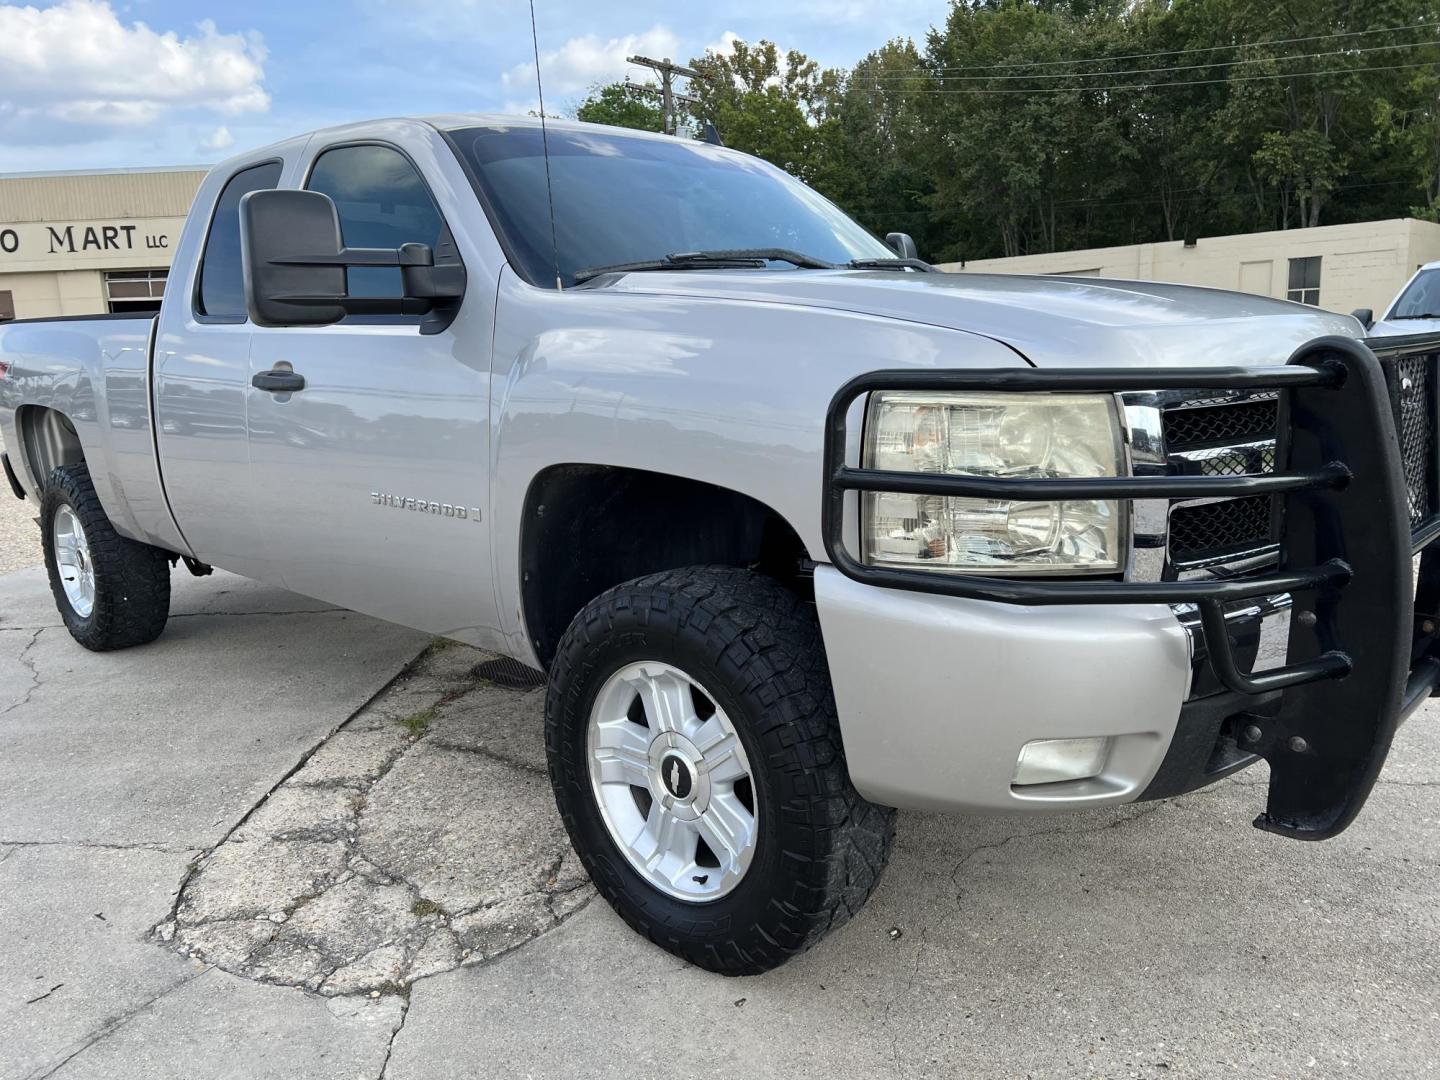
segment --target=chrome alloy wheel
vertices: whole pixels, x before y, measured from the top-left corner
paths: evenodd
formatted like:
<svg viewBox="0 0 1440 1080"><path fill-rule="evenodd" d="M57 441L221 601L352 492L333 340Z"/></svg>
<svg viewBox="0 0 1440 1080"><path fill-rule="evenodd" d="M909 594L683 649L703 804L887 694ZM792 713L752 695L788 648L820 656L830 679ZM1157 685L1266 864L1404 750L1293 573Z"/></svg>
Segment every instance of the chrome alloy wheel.
<svg viewBox="0 0 1440 1080"><path fill-rule="evenodd" d="M91 560L87 537L78 517L69 505L62 505L56 510L52 525L53 541L57 568L67 600L76 615L82 619L89 618L94 608L96 587L94 567Z"/></svg>
<svg viewBox="0 0 1440 1080"><path fill-rule="evenodd" d="M638 873L659 890L682 901L705 902L725 896L742 880L753 858L758 836L756 795L750 765L734 725L708 692L680 669L657 660L632 663L614 673L601 688L592 707L587 734L588 766L594 795L611 838Z"/></svg>

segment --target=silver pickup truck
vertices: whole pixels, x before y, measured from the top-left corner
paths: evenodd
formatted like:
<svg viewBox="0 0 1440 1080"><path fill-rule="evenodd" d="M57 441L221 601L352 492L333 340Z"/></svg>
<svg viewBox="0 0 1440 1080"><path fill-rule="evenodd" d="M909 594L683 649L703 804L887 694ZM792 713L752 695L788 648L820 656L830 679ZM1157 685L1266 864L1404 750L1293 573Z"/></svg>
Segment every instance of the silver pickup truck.
<svg viewBox="0 0 1440 1080"><path fill-rule="evenodd" d="M715 145L578 124L458 115L360 124L287 140L218 165L197 193L158 317L35 320L0 327L0 416L11 488L38 505L47 567L60 614L80 645L103 650L150 643L165 627L172 567L221 567L355 610L502 653L548 672L547 748L558 809L597 888L635 929L689 961L726 974L762 971L808 947L864 904L887 860L895 808L1046 813L1176 796L1265 759L1269 800L1255 824L1279 836L1320 840L1345 829L1367 799L1398 725L1436 687L1440 575L1436 339L1364 340L1356 319L1253 296L1159 284L934 273L898 233L889 247L783 171Z"/></svg>

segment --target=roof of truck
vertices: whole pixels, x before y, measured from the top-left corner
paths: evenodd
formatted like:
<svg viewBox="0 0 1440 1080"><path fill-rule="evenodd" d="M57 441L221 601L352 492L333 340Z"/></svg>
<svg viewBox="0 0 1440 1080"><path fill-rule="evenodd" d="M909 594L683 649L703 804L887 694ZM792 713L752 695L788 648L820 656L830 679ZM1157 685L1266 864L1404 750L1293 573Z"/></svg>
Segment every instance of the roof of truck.
<svg viewBox="0 0 1440 1080"><path fill-rule="evenodd" d="M484 113L467 114L444 114L415 118L444 131L474 127L524 127L537 128L541 126L541 117L533 115L515 115ZM546 128L559 131L592 131L598 128L650 139L673 141L675 137L637 129L616 127L546 115L544 119Z"/></svg>

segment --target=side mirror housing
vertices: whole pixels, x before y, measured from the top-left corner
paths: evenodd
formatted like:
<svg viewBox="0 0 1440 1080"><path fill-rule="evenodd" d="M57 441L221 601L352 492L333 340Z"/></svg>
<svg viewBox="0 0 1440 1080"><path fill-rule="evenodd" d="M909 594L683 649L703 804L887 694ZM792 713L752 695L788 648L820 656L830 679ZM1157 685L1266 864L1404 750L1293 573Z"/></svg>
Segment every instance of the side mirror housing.
<svg viewBox="0 0 1440 1080"><path fill-rule="evenodd" d="M262 327L320 326L335 324L349 314L386 314L423 315L421 333L436 333L450 324L464 295L465 271L458 258L437 267L430 246L411 242L396 248L345 248L334 201L322 193L290 189L269 189L250 192L241 199L239 209L241 254L246 305L251 321ZM349 267L400 267L403 297L350 297L345 273Z"/></svg>
<svg viewBox="0 0 1440 1080"><path fill-rule="evenodd" d="M338 214L332 200L320 193L283 189L253 191L243 197L239 205L241 255L246 306L251 321L262 327L333 325L346 315L343 302L347 294L345 263L338 261L342 246ZM318 265L308 260L316 257L327 260Z"/></svg>
<svg viewBox="0 0 1440 1080"><path fill-rule="evenodd" d="M913 238L909 234L901 232L891 232L886 234L886 243L895 250L900 258L909 259L919 259L918 250Z"/></svg>
<svg viewBox="0 0 1440 1080"><path fill-rule="evenodd" d="M1357 309L1352 312L1352 317L1356 318L1367 331L1373 327L1375 321L1372 309L1364 308L1362 309Z"/></svg>

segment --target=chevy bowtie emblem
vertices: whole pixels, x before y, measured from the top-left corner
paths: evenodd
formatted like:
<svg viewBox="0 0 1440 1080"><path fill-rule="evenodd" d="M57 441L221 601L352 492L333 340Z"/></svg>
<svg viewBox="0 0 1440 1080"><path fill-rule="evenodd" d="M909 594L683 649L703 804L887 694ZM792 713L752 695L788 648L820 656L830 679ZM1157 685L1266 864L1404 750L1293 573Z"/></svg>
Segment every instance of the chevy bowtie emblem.
<svg viewBox="0 0 1440 1080"><path fill-rule="evenodd" d="M694 778L689 766L677 755L672 754L664 759L661 764L661 780L667 792L677 800L685 800L691 795L694 785Z"/></svg>

